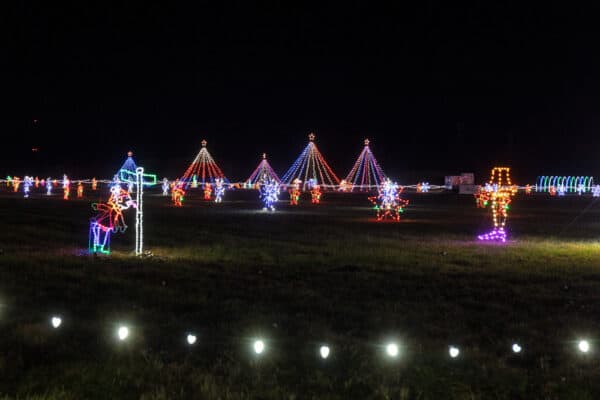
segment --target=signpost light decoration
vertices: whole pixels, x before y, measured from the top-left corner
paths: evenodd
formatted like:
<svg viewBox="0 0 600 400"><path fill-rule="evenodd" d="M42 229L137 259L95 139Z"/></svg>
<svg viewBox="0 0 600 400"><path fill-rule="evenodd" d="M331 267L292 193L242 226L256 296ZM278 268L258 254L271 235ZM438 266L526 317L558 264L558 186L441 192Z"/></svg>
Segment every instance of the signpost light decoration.
<svg viewBox="0 0 600 400"><path fill-rule="evenodd" d="M478 201L482 203L483 207L490 206L492 212L493 228L489 233L478 236L478 239L484 241L491 241L506 242L507 236L505 228L510 203L517 190L516 186L512 186L510 175L510 168L506 167L494 167L491 172L491 176L489 182L476 195Z"/></svg>
<svg viewBox="0 0 600 400"><path fill-rule="evenodd" d="M369 200L375 205L374 208L377 213L377 221L388 219L391 219L396 221L400 221L400 217L403 212L405 207L409 204L409 200L401 199L400 195L403 190L398 184L394 183L388 178L386 178L380 187L378 196L369 197Z"/></svg>
<svg viewBox="0 0 600 400"><path fill-rule="evenodd" d="M309 133L309 143L294 163L288 170L281 179L282 184L290 185L296 179L300 179L304 182L304 186L300 189L305 190L309 180L313 179L320 184L323 189L332 189L341 183L339 179L332 170L327 163L314 142L315 137L314 133Z"/></svg>
<svg viewBox="0 0 600 400"><path fill-rule="evenodd" d="M260 196L262 200L264 205L263 210L275 211L275 207L274 205L278 199L280 189L280 185L276 180L272 180L264 183L261 187L260 192Z"/></svg>
<svg viewBox="0 0 600 400"><path fill-rule="evenodd" d="M134 174L127 170L120 170L120 176L121 180L135 186L136 188L136 225L135 232L136 236L135 247L135 255L143 255L143 191L144 185L155 185L157 181L155 174L146 174L143 167L137 167Z"/></svg>
<svg viewBox="0 0 600 400"><path fill-rule="evenodd" d="M369 191L373 189L377 189L381 183L385 178L383 171L371 151L369 145L369 139L364 139L364 147L362 151L359 155L354 165L344 181L352 184L351 190L356 188L360 191Z"/></svg>

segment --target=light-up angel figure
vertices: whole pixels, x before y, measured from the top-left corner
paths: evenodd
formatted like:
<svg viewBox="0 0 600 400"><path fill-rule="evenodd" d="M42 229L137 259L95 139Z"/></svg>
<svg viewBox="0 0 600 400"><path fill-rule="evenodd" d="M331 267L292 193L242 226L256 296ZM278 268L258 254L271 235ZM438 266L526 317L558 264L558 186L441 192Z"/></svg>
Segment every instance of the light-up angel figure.
<svg viewBox="0 0 600 400"><path fill-rule="evenodd" d="M208 182L204 184L204 200L210 200L211 198L212 189L212 185Z"/></svg>
<svg viewBox="0 0 600 400"><path fill-rule="evenodd" d="M79 181L77 187L77 198L83 198L83 193L84 189L83 185L81 181Z"/></svg>
<svg viewBox="0 0 600 400"><path fill-rule="evenodd" d="M91 187L92 191L96 191L97 189L97 181L95 177L93 177L91 183Z"/></svg>
<svg viewBox="0 0 600 400"><path fill-rule="evenodd" d="M296 178L293 182L291 188L290 190L289 188L290 200L290 205L298 205L301 193L300 189L300 185L302 182L300 179Z"/></svg>
<svg viewBox="0 0 600 400"><path fill-rule="evenodd" d="M24 197L27 198L29 197L30 189L33 184L33 178L29 176L25 176L24 178L23 185L23 189Z"/></svg>
<svg viewBox="0 0 600 400"><path fill-rule="evenodd" d="M164 196L168 196L169 192L169 188L170 188L169 182L167 178L163 178L162 189L162 195Z"/></svg>
<svg viewBox="0 0 600 400"><path fill-rule="evenodd" d="M280 185L277 181L273 180L270 180L263 182L263 183L260 189L260 196L262 200L264 205L263 210L275 211L275 207L274 205L278 199L280 189Z"/></svg>
<svg viewBox="0 0 600 400"><path fill-rule="evenodd" d="M173 185L171 193L171 198L173 202L173 204L177 207L182 207L185 193L185 191L183 187L185 185L182 183L178 182Z"/></svg>
<svg viewBox="0 0 600 400"><path fill-rule="evenodd" d="M399 198L403 190L404 189L392 181L388 178L386 178L380 187L378 196L369 197L369 200L375 205L374 208L377 213L377 222L388 218L399 222L401 213L403 213L405 207L409 204L408 200Z"/></svg>
<svg viewBox="0 0 600 400"><path fill-rule="evenodd" d="M507 236L505 229L506 222L508 214L509 206L511 199L517 191L517 187L512 185L510 177L510 168L506 167L496 167L492 169L490 180L486 186L477 194L478 200L483 202L484 207L489 205L492 211L493 229L489 233L477 236L479 240L490 241L495 241L506 242Z"/></svg>
<svg viewBox="0 0 600 400"><path fill-rule="evenodd" d="M224 182L222 178L215 178L215 203L220 203L222 202L222 198L225 192Z"/></svg>
<svg viewBox="0 0 600 400"><path fill-rule="evenodd" d="M46 193L49 197L52 193L52 184L51 177L48 177L46 180Z"/></svg>
<svg viewBox="0 0 600 400"><path fill-rule="evenodd" d="M96 203L92 204L93 210L98 211L98 215L94 217L90 220L89 249L90 253L97 253L110 254L110 234L116 232L124 232L127 228L123 215L123 211L131 207L136 207L136 205L127 191L121 188L119 184L111 186L111 195L106 203Z"/></svg>

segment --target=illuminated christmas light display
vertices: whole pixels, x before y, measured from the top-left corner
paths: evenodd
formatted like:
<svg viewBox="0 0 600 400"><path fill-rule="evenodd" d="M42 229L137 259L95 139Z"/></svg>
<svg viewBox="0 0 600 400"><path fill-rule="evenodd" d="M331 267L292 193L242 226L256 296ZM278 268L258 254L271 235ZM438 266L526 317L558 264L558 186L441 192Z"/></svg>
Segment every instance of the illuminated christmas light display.
<svg viewBox="0 0 600 400"><path fill-rule="evenodd" d="M180 179L184 184L184 189L187 189L193 181L193 177L196 176L202 184L214 182L215 178L220 178L224 180L224 182L229 182L206 148L207 142L206 140L202 140L201 145L202 146L200 151Z"/></svg>
<svg viewBox="0 0 600 400"><path fill-rule="evenodd" d="M281 182L289 186L295 179L301 179L304 183L301 190L307 190L307 185L310 179L314 179L320 185L323 190L335 188L341 182L329 166L322 155L314 142L315 137L314 133L309 133L309 143L294 163L282 177Z"/></svg>
<svg viewBox="0 0 600 400"><path fill-rule="evenodd" d="M566 191L565 185L564 184L560 184L557 189L557 192L558 196L564 196Z"/></svg>
<svg viewBox="0 0 600 400"><path fill-rule="evenodd" d="M409 204L408 200L399 198L404 188L392 182L389 178L385 178L382 185L380 187L378 196L369 197L369 200L374 204L374 208L377 213L377 221L388 219L391 219L396 221L400 221L400 217L403 212L405 207Z"/></svg>
<svg viewBox="0 0 600 400"><path fill-rule="evenodd" d="M510 168L506 167L496 167L492 169L490 180L476 195L481 203L482 201L484 207L490 206L492 212L493 228L489 233L478 236L478 240L506 242L507 236L505 229L506 222L508 215L509 206L512 196L514 196L517 190L516 186L512 185L510 177Z"/></svg>
<svg viewBox="0 0 600 400"><path fill-rule="evenodd" d="M79 181L77 187L77 198L82 198L83 196L83 192L84 190L83 185L81 181Z"/></svg>
<svg viewBox="0 0 600 400"><path fill-rule="evenodd" d="M565 192L572 193L576 192L580 189L580 185L583 189L582 192L586 193L591 191L593 186L593 176L541 176L537 178L537 191L542 192L549 192L551 187L558 188L563 185L565 189Z"/></svg>
<svg viewBox="0 0 600 400"><path fill-rule="evenodd" d="M181 183L177 182L177 183L173 185L171 193L171 198L173 202L176 207L182 207L184 199L185 191L183 188L183 183Z"/></svg>
<svg viewBox="0 0 600 400"><path fill-rule="evenodd" d="M120 170L120 179L130 185L134 184L136 188L136 196L135 207L136 211L135 242L135 250L134 248L135 255L139 255L143 254L143 196L144 186L156 185L157 180L155 174L146 174L143 167L137 167L134 174L128 170Z"/></svg>
<svg viewBox="0 0 600 400"><path fill-rule="evenodd" d="M33 178L29 176L25 176L24 179L23 183L23 187L24 197L27 198L29 197L30 189L33 184Z"/></svg>
<svg viewBox="0 0 600 400"><path fill-rule="evenodd" d="M215 203L220 203L222 202L222 198L225 192L225 188L223 184L223 179L219 178L215 178Z"/></svg>
<svg viewBox="0 0 600 400"><path fill-rule="evenodd" d="M96 191L97 189L97 181L95 177L93 177L91 183L91 187L92 191Z"/></svg>
<svg viewBox="0 0 600 400"><path fill-rule="evenodd" d="M422 182L418 183L416 189L418 194L419 193L425 193L429 192L430 188L430 186L428 182Z"/></svg>
<svg viewBox="0 0 600 400"><path fill-rule="evenodd" d="M280 183L274 180L264 182L261 187L260 192L260 196L263 202L263 210L275 211L275 204L278 200L280 189Z"/></svg>
<svg viewBox="0 0 600 400"><path fill-rule="evenodd" d="M20 177L16 177L15 175L12 180L13 189L14 193L17 193L19 189L21 182L21 181Z"/></svg>
<svg viewBox="0 0 600 400"><path fill-rule="evenodd" d="M290 205L298 205L301 193L300 188L300 184L302 183L300 179L295 179L292 184L291 188L289 189L290 197Z"/></svg>
<svg viewBox="0 0 600 400"><path fill-rule="evenodd" d="M600 185L595 185L592 190L592 193L593 197L600 197Z"/></svg>
<svg viewBox="0 0 600 400"><path fill-rule="evenodd" d="M195 189L196 188L198 187L197 175L193 175L192 180L191 187Z"/></svg>
<svg viewBox="0 0 600 400"><path fill-rule="evenodd" d="M347 192L352 190L352 185L348 183L345 179L342 179L340 182L338 190L341 192Z"/></svg>
<svg viewBox="0 0 600 400"><path fill-rule="evenodd" d="M311 203L314 204L318 204L320 203L320 199L322 194L320 189L320 185L316 184L313 184L311 190L310 189L311 197Z"/></svg>
<svg viewBox="0 0 600 400"><path fill-rule="evenodd" d="M527 184L525 187L525 192L528 196L529 195L532 193L532 189L531 185Z"/></svg>
<svg viewBox="0 0 600 400"><path fill-rule="evenodd" d="M91 208L99 213L90 220L89 245L89 253L95 253L110 254L110 237L112 233L119 232L124 232L127 228L123 215L123 211L135 205L129 193L120 187L120 185L113 185L111 188L111 195L106 203L93 203Z"/></svg>
<svg viewBox="0 0 600 400"><path fill-rule="evenodd" d="M64 200L68 200L70 195L70 181L67 176L68 175L63 175L63 198Z"/></svg>
<svg viewBox="0 0 600 400"><path fill-rule="evenodd" d="M51 177L48 177L46 180L46 195L50 196L52 193L52 188Z"/></svg>
<svg viewBox="0 0 600 400"><path fill-rule="evenodd" d="M39 177L36 176L34 181L35 183L35 188L39 188L40 184L40 180Z"/></svg>
<svg viewBox="0 0 600 400"><path fill-rule="evenodd" d="M577 190L577 194L579 195L583 195L581 194L585 193L585 187L581 182L579 185L578 183Z"/></svg>
<svg viewBox="0 0 600 400"><path fill-rule="evenodd" d="M9 174L6 178L6 183L7 187L10 187L11 186L13 182L13 179Z"/></svg>
<svg viewBox="0 0 600 400"><path fill-rule="evenodd" d="M162 185L162 195L164 196L168 196L170 187L169 182L167 178L163 178Z"/></svg>
<svg viewBox="0 0 600 400"><path fill-rule="evenodd" d="M548 192L550 195L551 196L556 196L557 192L557 190L555 186L550 186L548 190Z"/></svg>
<svg viewBox="0 0 600 400"><path fill-rule="evenodd" d="M261 184L266 181L274 180L279 183L282 182L278 176L272 168L267 160L266 153L263 152L262 159L258 165L250 176L246 181L246 185L249 187L254 187Z"/></svg>
<svg viewBox="0 0 600 400"><path fill-rule="evenodd" d="M203 189L204 195L204 200L209 200L211 199L212 189L212 185L208 182L204 184L204 191Z"/></svg>
<svg viewBox="0 0 600 400"><path fill-rule="evenodd" d="M352 184L352 190L356 189L359 191L370 191L378 188L381 183L385 179L385 175L370 149L369 144L370 143L369 139L364 139L364 148L363 148L351 170L345 179L345 181Z"/></svg>

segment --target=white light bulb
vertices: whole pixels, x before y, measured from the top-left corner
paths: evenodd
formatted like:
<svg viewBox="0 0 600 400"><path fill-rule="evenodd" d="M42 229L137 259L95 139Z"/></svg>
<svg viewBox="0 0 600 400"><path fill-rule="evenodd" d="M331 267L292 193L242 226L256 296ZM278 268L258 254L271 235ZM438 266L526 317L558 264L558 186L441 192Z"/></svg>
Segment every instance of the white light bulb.
<svg viewBox="0 0 600 400"><path fill-rule="evenodd" d="M589 352L590 348L590 345L588 341L586 340L582 340L578 342L578 347L581 352L585 353Z"/></svg>
<svg viewBox="0 0 600 400"><path fill-rule="evenodd" d="M320 354L321 358L326 359L327 359L330 353L330 349L328 346L324 345L320 347Z"/></svg>
<svg viewBox="0 0 600 400"><path fill-rule="evenodd" d="M512 351L515 353L520 353L522 351L522 347L517 343L516 343L512 345Z"/></svg>
<svg viewBox="0 0 600 400"><path fill-rule="evenodd" d="M397 344L393 343L389 343L386 347L386 353L391 357L395 357L398 355L399 351Z"/></svg>
<svg viewBox="0 0 600 400"><path fill-rule="evenodd" d="M62 323L62 319L60 317L56 316L55 316L51 318L51 324L54 329L59 328Z"/></svg>
<svg viewBox="0 0 600 400"><path fill-rule="evenodd" d="M189 345L194 345L196 343L197 339L197 337L196 336L192 334L188 334L187 337L187 341Z"/></svg>
<svg viewBox="0 0 600 400"><path fill-rule="evenodd" d="M264 342L261 340L256 340L253 345L254 351L256 354L260 354L264 352L265 346Z"/></svg>
<svg viewBox="0 0 600 400"><path fill-rule="evenodd" d="M117 332L119 340L123 341L127 339L129 335L129 328L125 326L120 326Z"/></svg>
<svg viewBox="0 0 600 400"><path fill-rule="evenodd" d="M449 348L449 353L450 357L455 358L459 356L460 352L460 351L457 347L451 346Z"/></svg>

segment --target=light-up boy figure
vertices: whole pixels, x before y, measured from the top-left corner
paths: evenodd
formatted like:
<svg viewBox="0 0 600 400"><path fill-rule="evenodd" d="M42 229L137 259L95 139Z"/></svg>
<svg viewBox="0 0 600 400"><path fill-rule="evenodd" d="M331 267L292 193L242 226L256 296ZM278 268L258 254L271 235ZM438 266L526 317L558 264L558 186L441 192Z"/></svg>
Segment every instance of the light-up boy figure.
<svg viewBox="0 0 600 400"><path fill-rule="evenodd" d="M505 227L510 203L517 190L516 186L512 185L510 177L510 168L506 167L496 167L492 169L490 180L479 192L475 194L479 204L486 208L489 205L492 212L493 228L489 233L478 236L478 240L506 242L507 237Z"/></svg>
<svg viewBox="0 0 600 400"><path fill-rule="evenodd" d="M90 253L97 253L110 254L110 235L114 232L124 232L127 228L123 215L123 210L136 206L129 193L118 185L111 186L111 195L107 203L96 203L92 204L92 208L96 211L98 211L98 215L90 220L89 247Z"/></svg>

